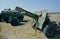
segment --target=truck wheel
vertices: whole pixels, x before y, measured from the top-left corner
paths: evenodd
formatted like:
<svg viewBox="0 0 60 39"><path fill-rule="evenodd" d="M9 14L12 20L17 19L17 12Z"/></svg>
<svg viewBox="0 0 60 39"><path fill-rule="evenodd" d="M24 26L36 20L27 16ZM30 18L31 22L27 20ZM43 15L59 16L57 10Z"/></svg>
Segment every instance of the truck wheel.
<svg viewBox="0 0 60 39"><path fill-rule="evenodd" d="M10 24L11 22L11 25L16 26L19 24L17 19L12 19L14 20L11 20Z"/></svg>
<svg viewBox="0 0 60 39"><path fill-rule="evenodd" d="M56 28L54 27L55 26L50 24L48 25L44 28L44 35L47 37L53 37L55 34Z"/></svg>

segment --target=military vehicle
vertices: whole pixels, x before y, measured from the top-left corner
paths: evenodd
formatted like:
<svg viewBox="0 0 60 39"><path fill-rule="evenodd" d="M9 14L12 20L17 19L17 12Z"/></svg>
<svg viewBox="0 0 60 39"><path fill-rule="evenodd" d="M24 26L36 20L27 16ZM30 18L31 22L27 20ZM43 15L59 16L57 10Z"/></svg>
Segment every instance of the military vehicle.
<svg viewBox="0 0 60 39"><path fill-rule="evenodd" d="M55 35L56 28L57 24L50 21L49 17L48 16L48 12L47 14L46 10L40 11L41 12L32 13L23 9L19 7L16 7L15 11L16 9L18 12L22 12L23 15L26 15L34 19L34 25L32 27L35 29L43 31L46 37L51 37Z"/></svg>
<svg viewBox="0 0 60 39"><path fill-rule="evenodd" d="M6 9L0 13L0 21L3 20L3 21L11 23L11 25L15 25L14 26L18 24L20 23L18 22L22 22L24 17L24 15L26 15L34 19L34 23L32 27L36 30L40 30L43 31L45 36L48 37L53 37L55 34L57 26L57 24L53 22L51 22L48 16L48 13L45 11L47 10L45 10L38 12L32 13L19 7L15 7L17 8L15 10L7 9Z"/></svg>
<svg viewBox="0 0 60 39"><path fill-rule="evenodd" d="M19 24L19 22L22 22L24 17L22 14L15 10L8 9L4 9L4 11L1 11L0 16L0 22L2 20L8 23L11 23L11 25L15 26Z"/></svg>

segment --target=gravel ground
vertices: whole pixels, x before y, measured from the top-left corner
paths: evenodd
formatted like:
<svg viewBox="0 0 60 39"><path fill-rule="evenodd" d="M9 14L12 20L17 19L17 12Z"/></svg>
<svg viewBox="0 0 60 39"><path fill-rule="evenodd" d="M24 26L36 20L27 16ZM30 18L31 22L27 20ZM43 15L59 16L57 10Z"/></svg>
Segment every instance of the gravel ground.
<svg viewBox="0 0 60 39"><path fill-rule="evenodd" d="M54 38L46 38L43 33L37 30L37 31L32 28L32 24L33 24L33 22L31 18L26 16L26 15L24 19L27 19L30 20L29 22L23 22L23 25L13 26L10 23L0 22L0 25L2 29L1 30L3 31L0 32L0 37L1 39L59 39L59 36L57 35L57 37L54 37ZM58 37L58 38L57 38Z"/></svg>

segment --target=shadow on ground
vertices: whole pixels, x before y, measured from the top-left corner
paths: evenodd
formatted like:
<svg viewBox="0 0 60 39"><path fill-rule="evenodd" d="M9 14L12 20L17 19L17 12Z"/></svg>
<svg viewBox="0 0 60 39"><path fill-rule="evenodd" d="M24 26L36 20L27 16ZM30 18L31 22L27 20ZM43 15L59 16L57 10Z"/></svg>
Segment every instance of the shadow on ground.
<svg viewBox="0 0 60 39"><path fill-rule="evenodd" d="M25 24L26 23L30 21L31 20L23 20L23 21L16 25L16 26L20 26ZM12 26L13 26L13 25L12 24Z"/></svg>

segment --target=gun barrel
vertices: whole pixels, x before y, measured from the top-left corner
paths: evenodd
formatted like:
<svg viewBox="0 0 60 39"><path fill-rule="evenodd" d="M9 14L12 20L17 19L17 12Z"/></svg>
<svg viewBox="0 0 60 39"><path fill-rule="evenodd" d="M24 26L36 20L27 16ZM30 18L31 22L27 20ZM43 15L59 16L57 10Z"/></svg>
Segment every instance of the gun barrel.
<svg viewBox="0 0 60 39"><path fill-rule="evenodd" d="M23 15L27 15L28 16L35 19L38 18L38 15L35 14L23 9L19 7L17 7L14 9L21 13L21 11Z"/></svg>

